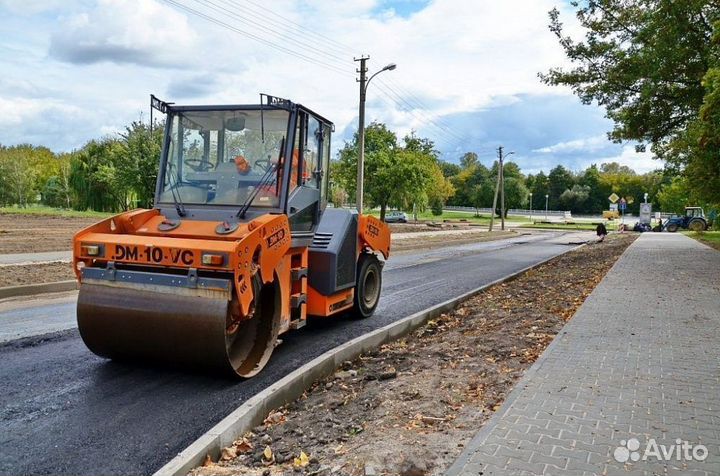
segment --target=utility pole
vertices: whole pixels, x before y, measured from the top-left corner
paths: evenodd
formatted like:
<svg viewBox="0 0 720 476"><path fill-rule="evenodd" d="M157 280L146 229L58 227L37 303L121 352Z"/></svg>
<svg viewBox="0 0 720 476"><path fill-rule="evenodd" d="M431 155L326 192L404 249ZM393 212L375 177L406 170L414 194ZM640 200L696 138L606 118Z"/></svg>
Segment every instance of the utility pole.
<svg viewBox="0 0 720 476"><path fill-rule="evenodd" d="M385 71L391 71L397 68L395 63L390 63L375 73L368 79L366 76L368 69L366 65L369 56L362 56L353 60L360 62L360 68L355 71L361 74L358 80L360 87L359 116L358 139L357 181L356 186L356 204L359 215L363 213L364 179L365 135L364 125L365 123L365 107L367 87L372 79L379 74Z"/></svg>
<svg viewBox="0 0 720 476"><path fill-rule="evenodd" d="M505 203L504 176L503 153L503 148L501 145L498 149L499 163L500 188L501 204L501 230L505 231Z"/></svg>
<svg viewBox="0 0 720 476"><path fill-rule="evenodd" d="M493 231L494 219L495 212L497 205L498 194L499 192L501 180L501 163L499 163L497 175L496 185L494 195L493 204L491 214L491 218L489 228L489 232Z"/></svg>
<svg viewBox="0 0 720 476"><path fill-rule="evenodd" d="M364 127L365 119L366 80L367 67L366 63L370 56L362 56L354 60L360 62L360 68L356 70L360 75L359 81L360 89L359 116L358 143L357 177L356 188L356 206L359 214L363 214L364 174L364 161L365 147L364 149L365 135Z"/></svg>
<svg viewBox="0 0 720 476"><path fill-rule="evenodd" d="M501 206L501 229L505 231L505 202L504 179L504 159L508 156L514 154L514 150L506 154L503 154L504 147L501 145L498 149L498 170L496 186L493 202L493 206L490 224L489 231L493 231L494 218L499 191Z"/></svg>

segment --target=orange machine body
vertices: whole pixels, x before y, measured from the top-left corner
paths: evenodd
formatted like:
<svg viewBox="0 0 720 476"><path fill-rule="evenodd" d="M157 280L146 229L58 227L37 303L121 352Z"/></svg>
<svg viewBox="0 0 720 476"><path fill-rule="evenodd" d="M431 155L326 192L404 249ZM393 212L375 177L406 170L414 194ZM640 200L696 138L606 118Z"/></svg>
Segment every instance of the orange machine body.
<svg viewBox="0 0 720 476"><path fill-rule="evenodd" d="M288 330L292 325L298 328L308 315L331 316L353 307L354 288L348 289L329 296L323 295L308 285L304 271L308 266L308 247L291 247L291 234L287 216L268 214L239 225L235 231L221 235L216 234L217 221L180 220L179 226L167 231L160 230L169 221L156 209L147 210L139 209L108 218L77 233L74 238L73 261L76 277L82 282L82 267L102 267L111 262L115 265L129 265L162 270L183 270L194 269L207 275L220 274L233 276L233 299L237 305L236 318L241 320L251 315L254 295L253 280L258 278L261 283L276 282L280 289L281 319L281 332ZM390 234L388 226L374 217L364 215L359 218L357 255L363 252L381 253L387 260L390 250ZM297 306L297 313L293 316L291 303L302 296L306 299Z"/></svg>

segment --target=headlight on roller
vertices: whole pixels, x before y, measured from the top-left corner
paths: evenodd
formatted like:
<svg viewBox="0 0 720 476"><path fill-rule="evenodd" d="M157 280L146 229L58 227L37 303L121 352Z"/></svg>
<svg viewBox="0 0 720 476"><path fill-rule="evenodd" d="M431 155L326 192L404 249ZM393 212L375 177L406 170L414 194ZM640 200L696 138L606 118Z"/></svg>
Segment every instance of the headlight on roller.
<svg viewBox="0 0 720 476"><path fill-rule="evenodd" d="M96 244L81 244L81 256L98 257L104 257L104 246Z"/></svg>
<svg viewBox="0 0 720 476"><path fill-rule="evenodd" d="M206 253L202 253L202 264L208 266L222 266L225 261L224 255L220 254Z"/></svg>

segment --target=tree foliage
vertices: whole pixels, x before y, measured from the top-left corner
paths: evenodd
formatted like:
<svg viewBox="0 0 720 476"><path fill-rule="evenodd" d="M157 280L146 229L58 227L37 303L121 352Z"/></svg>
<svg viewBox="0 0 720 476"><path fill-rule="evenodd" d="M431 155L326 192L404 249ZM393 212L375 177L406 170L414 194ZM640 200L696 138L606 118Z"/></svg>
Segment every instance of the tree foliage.
<svg viewBox="0 0 720 476"><path fill-rule="evenodd" d="M383 124L374 122L365 129L365 181L364 186L365 198L369 206L380 207L382 220L388 207L407 209L417 208L424 209L432 202L436 208L441 201L442 205L452 193L452 187L444 176L437 159L437 155L432 141L418 137L413 133L404 138L402 144L398 144L397 136ZM356 133L354 138L340 150L335 177L341 187L348 191L351 195L355 195L356 185L358 138Z"/></svg>
<svg viewBox="0 0 720 476"><path fill-rule="evenodd" d="M595 102L606 108L608 117L615 123L609 136L617 142L629 140L651 145L654 154L685 174L689 186L697 188L701 197L720 204L720 142L720 124L718 107L720 100L720 3L708 0L590 0L585 2L570 2L585 33L583 40L574 39L567 35L557 9L550 11L550 29L557 37L566 55L574 65L571 69L555 68L540 76L546 84L570 86L586 105Z"/></svg>

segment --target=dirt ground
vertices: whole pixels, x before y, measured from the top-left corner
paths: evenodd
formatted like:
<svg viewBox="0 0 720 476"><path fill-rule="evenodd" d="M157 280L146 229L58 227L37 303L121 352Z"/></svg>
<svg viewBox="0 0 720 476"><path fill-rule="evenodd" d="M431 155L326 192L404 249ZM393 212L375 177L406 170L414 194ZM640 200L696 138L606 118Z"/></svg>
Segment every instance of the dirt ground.
<svg viewBox="0 0 720 476"><path fill-rule="evenodd" d="M11 214L0 214L0 254L70 250L73 235L79 230L97 222L99 218L75 218ZM28 284L42 283L74 279L69 263L52 263L27 266L12 266L0 267L0 287ZM458 236L424 237L420 240L398 240L393 243L393 253L421 249L429 249L451 244L459 244L499 239L514 236L513 232L487 234L478 230L478 233ZM391 224L391 232L396 233L406 233L416 231L439 231L452 228L435 228L422 224Z"/></svg>
<svg viewBox="0 0 720 476"><path fill-rule="evenodd" d="M0 266L0 287L45 283L76 279L70 263L50 263L46 264L29 265L13 266Z"/></svg>
<svg viewBox="0 0 720 476"><path fill-rule="evenodd" d="M74 218L32 215L8 214L0 214L0 254L70 250L73 235L79 230L95 223L101 219L95 218ZM396 233L425 232L440 231L450 229L476 228L479 230L487 227L473 227L463 224L444 224L442 229L431 227L424 223L409 224L390 224L391 232Z"/></svg>
<svg viewBox="0 0 720 476"><path fill-rule="evenodd" d="M194 476L208 476L238 474L289 474L293 471L310 475L330 474L359 475L365 474L418 476L442 474L493 412L497 410L518 379L539 356L636 236L631 235L611 235L603 244L592 244L558 258L509 282L494 287L465 302L456 310L428 323L407 337L346 363L331 377L315 383L300 399L269 414L264 423L224 450L220 462L206 461L206 465L190 472Z"/></svg>
<svg viewBox="0 0 720 476"><path fill-rule="evenodd" d="M79 230L101 220L97 218L74 218L34 215L0 214L0 254L41 252L67 250L71 249L72 236Z"/></svg>
<svg viewBox="0 0 720 476"><path fill-rule="evenodd" d="M486 230L488 227L484 225L472 225L468 223L461 223L457 222L449 223L442 223L434 222L432 226L425 222L420 222L416 223L395 223L389 224L392 233L404 233L421 232L436 231L452 229L469 229Z"/></svg>
<svg viewBox="0 0 720 476"><path fill-rule="evenodd" d="M423 236L418 239L412 239L394 240L392 243L391 253L398 253L437 248L447 246L498 240L513 237L519 235L514 231L496 231L490 232L477 230L477 232L471 232L453 235Z"/></svg>

